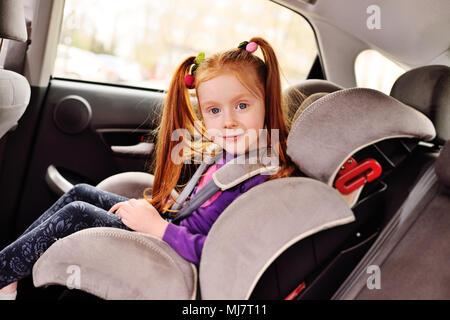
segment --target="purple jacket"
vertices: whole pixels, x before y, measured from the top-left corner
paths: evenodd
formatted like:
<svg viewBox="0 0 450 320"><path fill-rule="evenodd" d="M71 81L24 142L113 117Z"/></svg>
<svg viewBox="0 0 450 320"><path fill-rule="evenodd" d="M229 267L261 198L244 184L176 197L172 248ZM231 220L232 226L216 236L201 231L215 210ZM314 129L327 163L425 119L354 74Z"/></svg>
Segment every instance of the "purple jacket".
<svg viewBox="0 0 450 320"><path fill-rule="evenodd" d="M189 217L181 221L179 226L172 223L169 223L162 240L166 242L178 253L184 258L198 266L200 259L204 242L209 231L214 223L231 202L253 187L264 182L268 179L269 175L257 175L232 188L222 192L218 196L211 204L199 208ZM228 158L217 165L217 170L227 162L235 157L234 155L232 158ZM193 190L191 197L196 193L198 186Z"/></svg>

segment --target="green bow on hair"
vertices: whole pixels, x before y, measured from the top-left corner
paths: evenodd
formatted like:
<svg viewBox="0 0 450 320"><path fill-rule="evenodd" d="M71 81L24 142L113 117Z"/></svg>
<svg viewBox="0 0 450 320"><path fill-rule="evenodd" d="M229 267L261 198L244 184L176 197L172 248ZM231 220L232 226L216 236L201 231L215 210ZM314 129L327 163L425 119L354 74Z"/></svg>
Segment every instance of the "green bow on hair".
<svg viewBox="0 0 450 320"><path fill-rule="evenodd" d="M238 47L240 49L241 49L245 50L246 46L250 43L248 41L244 41L240 43Z"/></svg>
<svg viewBox="0 0 450 320"><path fill-rule="evenodd" d="M205 52L200 52L196 58L195 60L195 64L199 65L200 64L205 60Z"/></svg>
<svg viewBox="0 0 450 320"><path fill-rule="evenodd" d="M195 75L195 73L199 66L205 59L205 54L204 52L200 52L197 57L196 57L193 65L192 65L190 73L191 75Z"/></svg>

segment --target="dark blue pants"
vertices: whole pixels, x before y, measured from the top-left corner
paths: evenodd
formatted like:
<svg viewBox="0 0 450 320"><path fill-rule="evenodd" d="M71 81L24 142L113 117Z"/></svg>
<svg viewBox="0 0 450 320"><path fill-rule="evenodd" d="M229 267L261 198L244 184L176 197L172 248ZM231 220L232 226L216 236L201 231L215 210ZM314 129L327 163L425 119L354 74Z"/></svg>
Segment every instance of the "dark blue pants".
<svg viewBox="0 0 450 320"><path fill-rule="evenodd" d="M21 279L31 274L33 265L38 259L57 239L62 238L81 230L94 227L113 227L127 230L131 230L121 222L121 218L114 214L107 212L114 204L129 200L127 198L101 190L86 184L78 184L59 199L41 216L15 241L5 248L0 253L0 289L11 283Z"/></svg>

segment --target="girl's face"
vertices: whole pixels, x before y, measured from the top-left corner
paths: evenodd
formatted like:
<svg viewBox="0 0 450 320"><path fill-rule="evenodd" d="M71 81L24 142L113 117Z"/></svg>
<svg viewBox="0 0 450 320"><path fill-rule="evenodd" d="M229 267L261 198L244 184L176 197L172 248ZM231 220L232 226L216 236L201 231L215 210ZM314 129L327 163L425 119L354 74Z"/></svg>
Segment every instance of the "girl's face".
<svg viewBox="0 0 450 320"><path fill-rule="evenodd" d="M199 104L205 126L207 130L207 135L217 144L229 153L237 154L241 154L258 147L258 139L261 129L264 129L265 110L264 97L257 96L246 88L232 73L225 73L209 80L200 83L197 90Z"/></svg>

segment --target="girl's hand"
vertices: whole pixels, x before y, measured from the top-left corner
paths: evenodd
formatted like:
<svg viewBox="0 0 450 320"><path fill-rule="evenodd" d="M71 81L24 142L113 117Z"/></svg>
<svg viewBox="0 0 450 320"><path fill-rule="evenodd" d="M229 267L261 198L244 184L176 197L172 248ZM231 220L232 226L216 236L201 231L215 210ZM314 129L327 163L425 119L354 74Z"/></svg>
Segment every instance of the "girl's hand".
<svg viewBox="0 0 450 320"><path fill-rule="evenodd" d="M127 201L115 204L109 211L116 214L122 218L122 221L126 226L135 231L150 234L159 238L162 239L167 226L168 222L163 219L155 208L144 199L137 200L135 199L131 199Z"/></svg>

